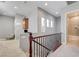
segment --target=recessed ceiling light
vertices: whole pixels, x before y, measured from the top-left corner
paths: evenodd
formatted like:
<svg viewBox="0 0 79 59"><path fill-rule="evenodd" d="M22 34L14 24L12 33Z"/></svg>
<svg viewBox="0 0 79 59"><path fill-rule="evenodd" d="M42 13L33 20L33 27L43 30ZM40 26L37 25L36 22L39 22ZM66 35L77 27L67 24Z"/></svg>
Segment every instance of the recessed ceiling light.
<svg viewBox="0 0 79 59"><path fill-rule="evenodd" d="M56 14L59 14L59 12L56 12Z"/></svg>
<svg viewBox="0 0 79 59"><path fill-rule="evenodd" d="M17 8L15 5L14 8Z"/></svg>
<svg viewBox="0 0 79 59"><path fill-rule="evenodd" d="M45 6L49 5L47 4L49 3L45 3Z"/></svg>

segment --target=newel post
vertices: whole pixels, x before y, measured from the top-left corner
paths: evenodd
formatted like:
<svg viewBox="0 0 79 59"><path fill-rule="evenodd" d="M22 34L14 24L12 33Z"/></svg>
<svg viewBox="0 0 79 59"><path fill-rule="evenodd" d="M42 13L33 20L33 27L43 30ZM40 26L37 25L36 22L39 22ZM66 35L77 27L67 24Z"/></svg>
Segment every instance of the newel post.
<svg viewBox="0 0 79 59"><path fill-rule="evenodd" d="M32 42L33 36L32 38L32 33L30 33L29 36L29 57L32 57Z"/></svg>

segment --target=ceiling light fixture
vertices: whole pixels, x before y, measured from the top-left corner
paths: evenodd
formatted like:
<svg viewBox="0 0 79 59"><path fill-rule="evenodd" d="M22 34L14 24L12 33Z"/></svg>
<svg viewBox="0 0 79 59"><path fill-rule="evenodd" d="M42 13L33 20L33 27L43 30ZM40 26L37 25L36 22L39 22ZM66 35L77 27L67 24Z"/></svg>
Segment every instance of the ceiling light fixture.
<svg viewBox="0 0 79 59"><path fill-rule="evenodd" d="M45 3L45 6L49 5L47 4L49 3Z"/></svg>
<svg viewBox="0 0 79 59"><path fill-rule="evenodd" d="M14 8L17 8L15 5Z"/></svg>
<svg viewBox="0 0 79 59"><path fill-rule="evenodd" d="M59 14L59 12L56 12L56 14Z"/></svg>

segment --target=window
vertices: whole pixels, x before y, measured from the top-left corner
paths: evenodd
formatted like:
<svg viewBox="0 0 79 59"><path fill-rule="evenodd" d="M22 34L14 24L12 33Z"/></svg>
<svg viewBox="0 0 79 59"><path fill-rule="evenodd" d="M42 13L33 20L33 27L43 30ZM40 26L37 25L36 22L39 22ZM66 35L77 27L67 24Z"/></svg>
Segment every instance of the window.
<svg viewBox="0 0 79 59"><path fill-rule="evenodd" d="M51 22L51 28L54 26L53 23L52 19Z"/></svg>
<svg viewBox="0 0 79 59"><path fill-rule="evenodd" d="M48 18L47 21L47 27L50 27L50 22Z"/></svg>
<svg viewBox="0 0 79 59"><path fill-rule="evenodd" d="M41 32L45 32L45 31L48 27L49 29L54 27L54 23L53 20L47 19L46 19L43 17L41 17Z"/></svg>
<svg viewBox="0 0 79 59"><path fill-rule="evenodd" d="M45 26L44 20L45 22L45 20L42 16L41 21L42 26Z"/></svg>
<svg viewBox="0 0 79 59"><path fill-rule="evenodd" d="M41 32L45 32L45 18L42 17L41 20Z"/></svg>
<svg viewBox="0 0 79 59"><path fill-rule="evenodd" d="M46 23L47 27L53 28L51 27L55 26L53 25L53 21L48 19L47 19L47 25Z"/></svg>

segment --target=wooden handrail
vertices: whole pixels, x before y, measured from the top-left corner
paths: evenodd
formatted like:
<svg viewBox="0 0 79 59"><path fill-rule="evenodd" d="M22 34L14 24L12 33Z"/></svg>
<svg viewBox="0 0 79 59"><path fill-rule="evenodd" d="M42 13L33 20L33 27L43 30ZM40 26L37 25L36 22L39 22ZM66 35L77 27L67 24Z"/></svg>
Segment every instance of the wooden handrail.
<svg viewBox="0 0 79 59"><path fill-rule="evenodd" d="M62 33L56 33L54 34L45 35L41 36L33 37L33 39L40 38L41 37L45 37L55 35L60 34Z"/></svg>

